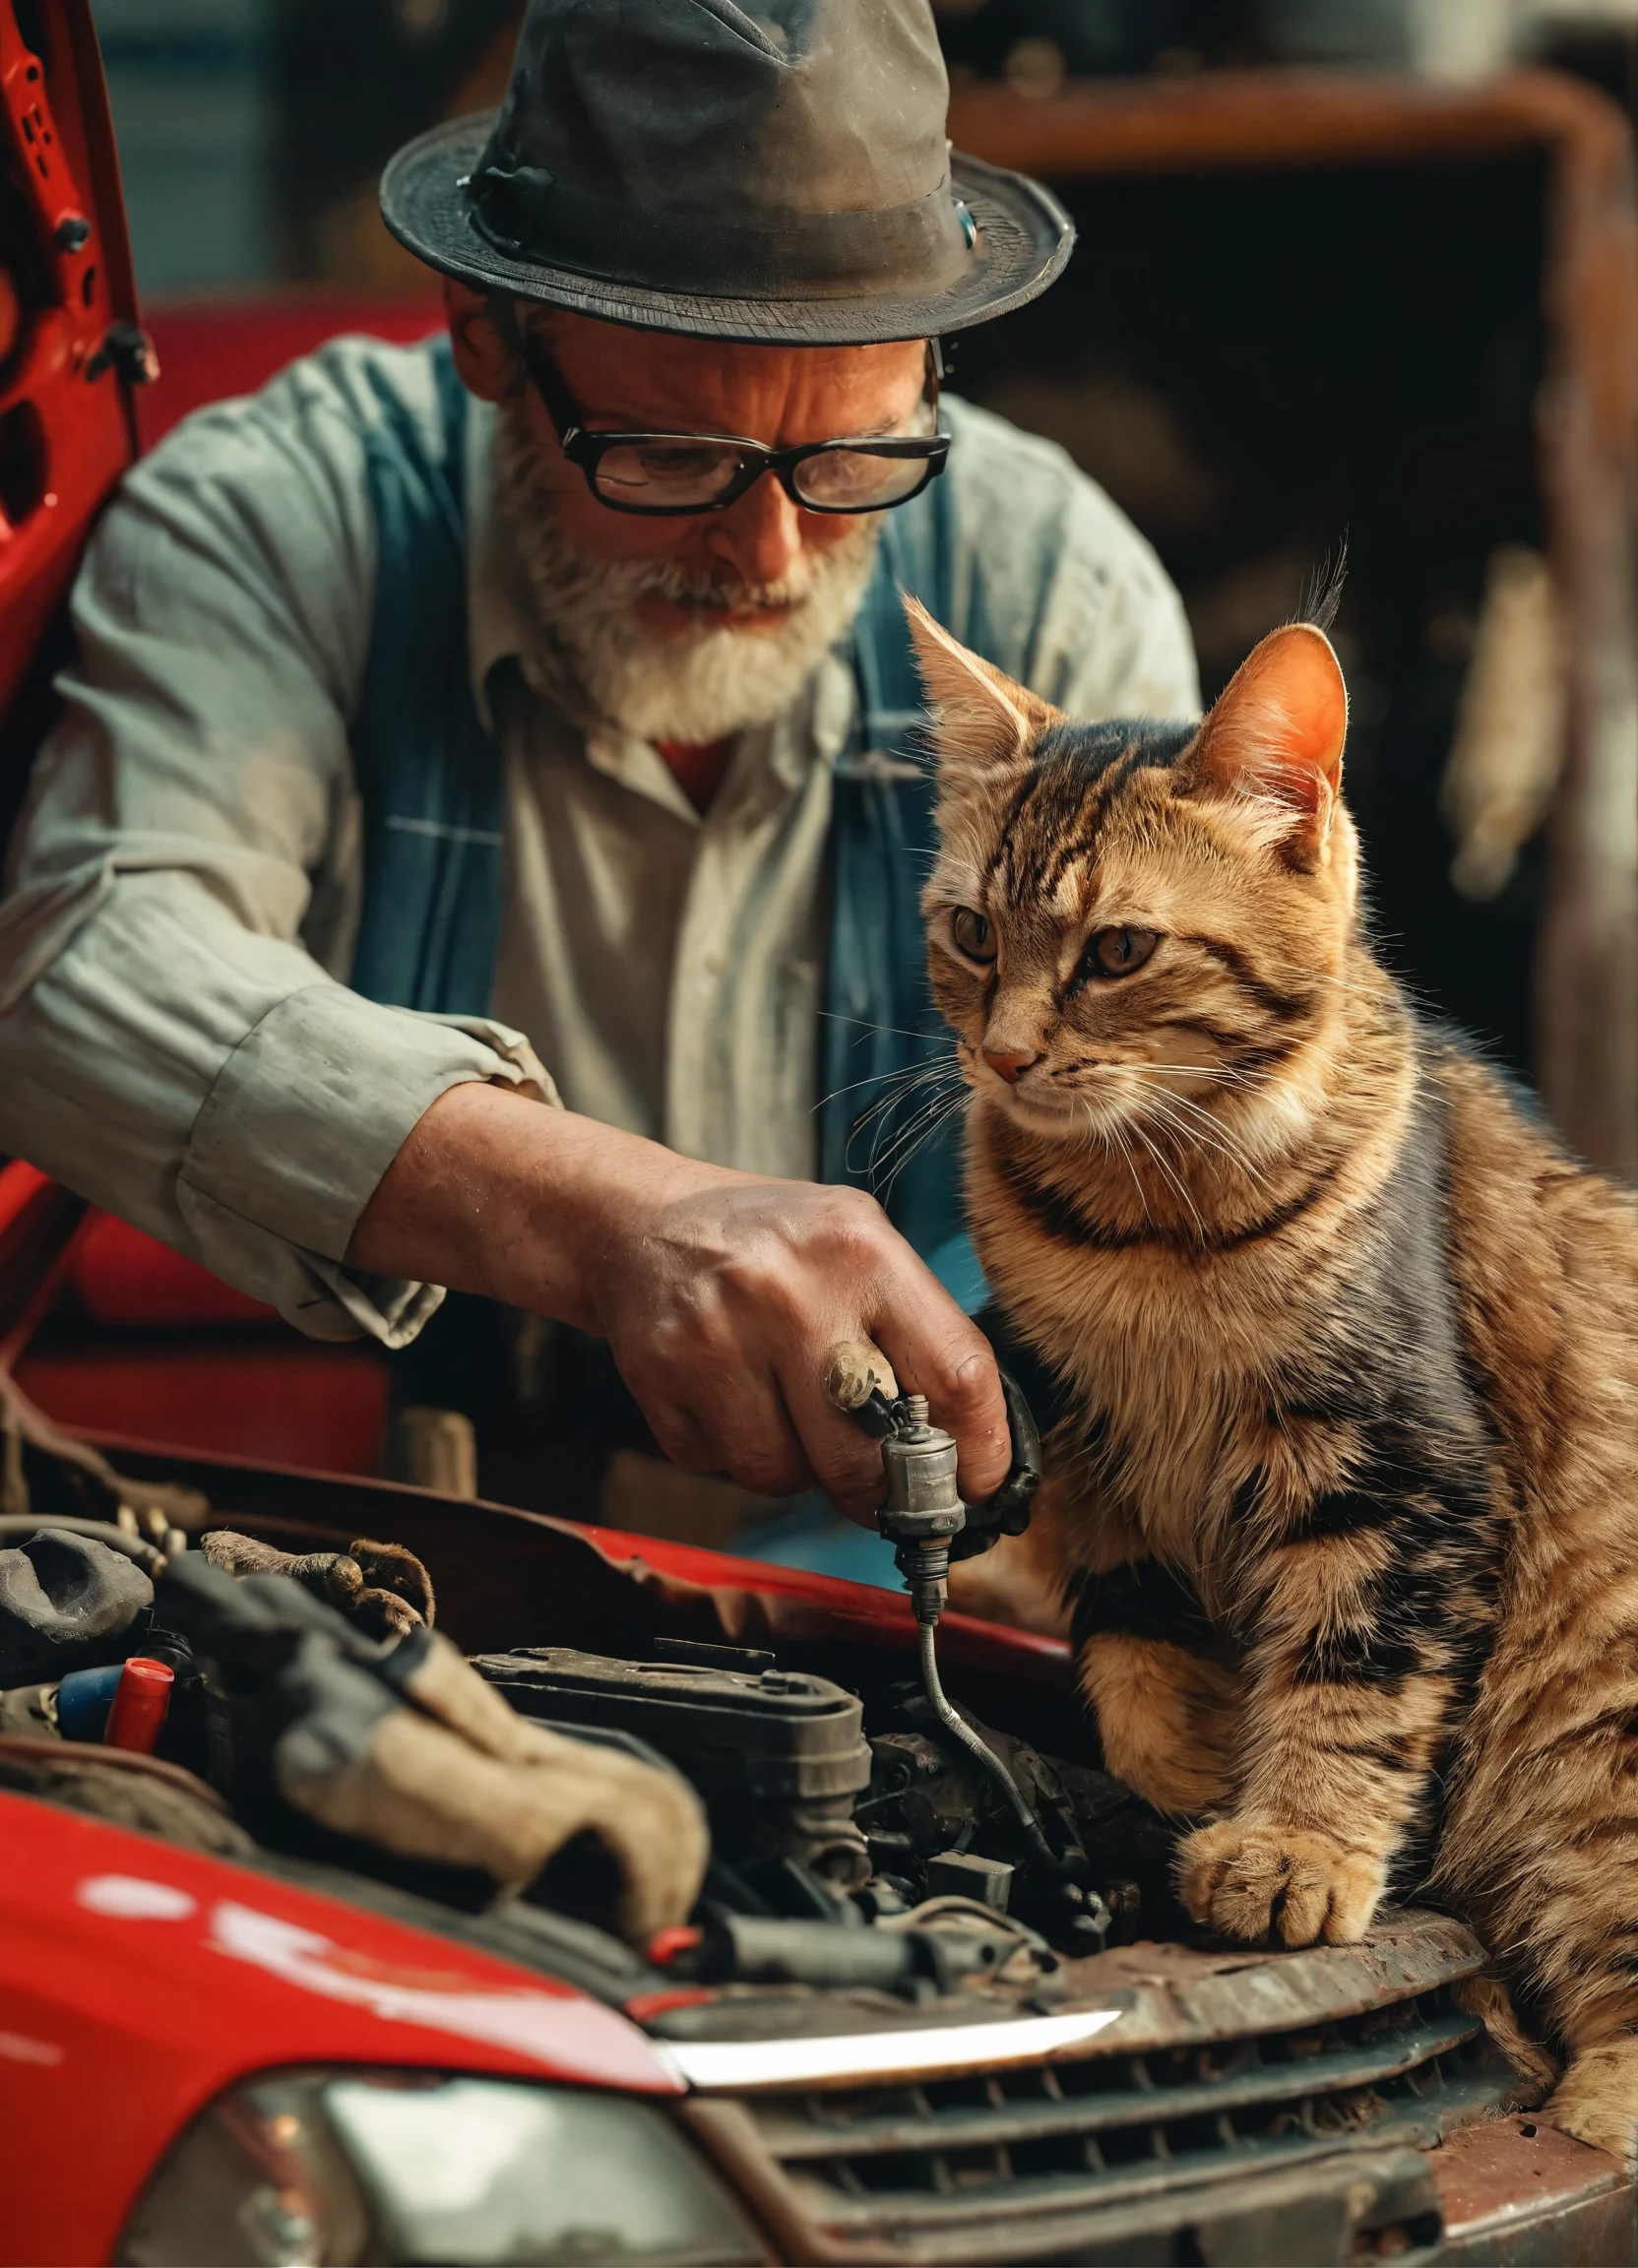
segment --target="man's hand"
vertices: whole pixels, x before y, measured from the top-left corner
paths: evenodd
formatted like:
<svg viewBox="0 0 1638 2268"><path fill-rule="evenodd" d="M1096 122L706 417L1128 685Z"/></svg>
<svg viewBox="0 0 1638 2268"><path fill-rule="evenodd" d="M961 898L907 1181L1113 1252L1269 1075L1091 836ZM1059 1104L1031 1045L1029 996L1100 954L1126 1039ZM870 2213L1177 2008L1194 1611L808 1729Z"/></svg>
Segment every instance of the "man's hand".
<svg viewBox="0 0 1638 2268"><path fill-rule="evenodd" d="M990 1347L869 1198L854 1190L766 1179L697 1163L591 1120L525 1102L497 1088L469 1083L451 1090L420 1119L360 1219L347 1259L362 1269L478 1292L605 1337L663 1452L689 1470L725 1473L758 1494L791 1494L817 1480L845 1512L863 1521L883 1491L879 1448L827 1404L824 1363L838 1341L871 1340L893 1365L901 1391L926 1394L933 1418L957 1437L962 1493L982 1499L1004 1480L1011 1455L1004 1407Z"/></svg>
<svg viewBox="0 0 1638 2268"><path fill-rule="evenodd" d="M838 1341L868 1338L888 1356L903 1391L926 1394L934 1417L960 1443L964 1488L985 1496L1005 1478L1009 1453L1004 1410L990 1348L869 1198L856 1190L774 1181L696 1166L679 1189L655 1194L629 1217L593 1288L599 1324L663 1451L677 1463L697 1471L724 1471L758 1494L790 1495L816 1480L844 1510L862 1518L883 1493L880 1447L831 1409L823 1387L827 1357Z"/></svg>

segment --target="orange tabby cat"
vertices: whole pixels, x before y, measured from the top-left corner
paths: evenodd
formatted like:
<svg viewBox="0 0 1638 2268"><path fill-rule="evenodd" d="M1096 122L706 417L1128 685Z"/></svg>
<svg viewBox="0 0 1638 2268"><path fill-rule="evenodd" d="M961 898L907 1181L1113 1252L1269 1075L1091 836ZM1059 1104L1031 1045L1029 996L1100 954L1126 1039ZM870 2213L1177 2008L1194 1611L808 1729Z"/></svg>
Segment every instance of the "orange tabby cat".
<svg viewBox="0 0 1638 2268"><path fill-rule="evenodd" d="M1312 625L1276 631L1249 658L1203 724L1074 724L1004 678L913 609L935 721L942 850L924 897L933 986L970 1087L968 1200L980 1258L1013 1323L1066 1383L1071 1414L1053 1435L1036 1534L1073 1604L1078 1669L1110 1767L1160 1807L1202 1821L1180 1846L1179 1893L1196 1920L1235 1938L1357 1939L1385 1892L1422 1889L1470 1917L1569 2061L1550 2109L1561 2126L1633 2162L1638 2152L1638 1209L1631 1194L1576 1166L1498 1075L1417 1013L1373 953L1361 909L1357 836L1339 794L1348 699L1334 651Z"/></svg>

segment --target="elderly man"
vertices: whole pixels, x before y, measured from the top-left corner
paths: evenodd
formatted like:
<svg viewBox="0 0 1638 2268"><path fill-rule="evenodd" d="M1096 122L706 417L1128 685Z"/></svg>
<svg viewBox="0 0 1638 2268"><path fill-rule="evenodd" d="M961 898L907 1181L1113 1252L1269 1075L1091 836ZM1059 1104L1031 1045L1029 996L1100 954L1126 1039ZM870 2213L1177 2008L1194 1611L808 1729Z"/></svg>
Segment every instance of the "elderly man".
<svg viewBox="0 0 1638 2268"><path fill-rule="evenodd" d="M1062 454L940 394L937 339L1034 297L1069 257L1069 222L1039 185L947 153L944 71L922 0L532 0L506 105L421 138L384 177L387 223L445 280L449 338L408 351L347 340L181 430L129 477L84 567L64 720L40 759L0 919L0 1142L262 1297L309 1334L408 1344L451 1287L601 1339L665 1455L775 1495L819 1483L857 1515L880 1493L876 1452L824 1405L823 1357L837 1340L870 1338L960 1440L965 1492L983 1496L1007 1470L1007 1430L948 1139L918 1153L902 1122L887 1211L865 1193L869 1144L849 1139L857 1115L939 1075L915 903L931 798L913 750L917 694L899 600L906 588L994 662L1081 715L1191 713L1197 689L1181 609L1150 550Z"/></svg>

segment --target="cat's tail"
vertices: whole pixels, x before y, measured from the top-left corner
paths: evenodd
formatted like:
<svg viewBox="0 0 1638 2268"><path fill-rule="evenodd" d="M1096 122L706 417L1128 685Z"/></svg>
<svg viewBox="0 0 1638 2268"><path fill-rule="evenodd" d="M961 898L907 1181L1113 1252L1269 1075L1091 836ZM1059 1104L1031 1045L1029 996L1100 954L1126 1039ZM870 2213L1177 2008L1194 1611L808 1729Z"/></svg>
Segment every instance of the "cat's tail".
<svg viewBox="0 0 1638 2268"><path fill-rule="evenodd" d="M1544 2116L1563 2131L1617 2158L1630 2174L1638 2171L1638 2040L1628 2038L1586 2048L1573 2056L1559 2085L1544 2107Z"/></svg>
<svg viewBox="0 0 1638 2268"><path fill-rule="evenodd" d="M1506 1972L1524 1987L1530 2008L1545 2025L1565 2066L1544 2114L1564 2131L1609 2153L1638 2174L1638 1827L1635 1777L1626 1770L1632 1697L1622 1692L1611 1709L1580 1694L1569 1704L1583 1720L1566 1726L1562 1709L1533 1727L1511 1721L1449 1810L1434 1879L1437 1895L1469 1915Z"/></svg>

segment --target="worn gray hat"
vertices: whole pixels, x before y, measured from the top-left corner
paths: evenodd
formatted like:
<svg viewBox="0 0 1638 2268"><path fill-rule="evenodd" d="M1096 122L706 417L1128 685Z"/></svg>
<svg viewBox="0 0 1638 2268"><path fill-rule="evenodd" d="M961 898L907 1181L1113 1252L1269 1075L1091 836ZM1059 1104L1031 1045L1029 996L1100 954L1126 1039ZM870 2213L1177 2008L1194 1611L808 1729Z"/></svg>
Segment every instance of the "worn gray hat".
<svg viewBox="0 0 1638 2268"><path fill-rule="evenodd" d="M951 153L944 129L948 85L927 0L755 0L754 14L728 0L530 0L508 95L499 111L451 121L408 145L385 169L380 196L388 228L426 264L467 284L663 332L797 345L861 344L946 334L1001 314L1039 294L1064 268L1074 231L1057 200L1033 180Z"/></svg>

